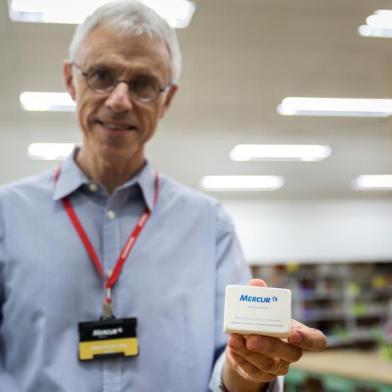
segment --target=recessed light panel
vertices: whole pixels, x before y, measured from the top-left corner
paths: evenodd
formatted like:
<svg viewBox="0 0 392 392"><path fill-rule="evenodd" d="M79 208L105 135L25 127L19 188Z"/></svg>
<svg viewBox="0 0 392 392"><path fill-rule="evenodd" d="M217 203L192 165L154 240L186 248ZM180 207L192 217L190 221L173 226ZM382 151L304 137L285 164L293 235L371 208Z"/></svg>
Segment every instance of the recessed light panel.
<svg viewBox="0 0 392 392"><path fill-rule="evenodd" d="M9 14L11 20L22 22L53 23L66 23L79 24L97 8L109 2L109 0L67 0L66 2L62 0L8 0ZM175 28L183 28L188 26L195 10L195 3L189 0L139 0L148 6L153 9L162 17L167 20L170 25Z"/></svg>
<svg viewBox="0 0 392 392"><path fill-rule="evenodd" d="M211 191L270 191L279 189L284 185L284 180L281 176L261 175L226 175L222 176L207 176L202 179L201 184L203 189Z"/></svg>
<svg viewBox="0 0 392 392"><path fill-rule="evenodd" d="M392 190L392 175L361 175L354 180L352 184L353 189L358 190Z"/></svg>
<svg viewBox="0 0 392 392"><path fill-rule="evenodd" d="M74 148L75 144L73 143L31 143L28 148L28 154L31 159L44 160L62 160L66 158L70 155Z"/></svg>
<svg viewBox="0 0 392 392"><path fill-rule="evenodd" d="M313 116L337 116L360 117L387 117L392 115L392 99L373 99L351 98L328 98L306 97L285 97L277 108L278 113L282 115Z"/></svg>
<svg viewBox="0 0 392 392"><path fill-rule="evenodd" d="M331 148L326 145L282 145L284 144L276 145L249 144L247 145L236 145L230 153L231 160L236 161L303 161L305 162L320 161L328 157L331 153Z"/></svg>
<svg viewBox="0 0 392 392"><path fill-rule="evenodd" d="M362 36L367 37L371 37L392 38L392 10L376 10L373 15L370 15L366 20L366 24L358 27L358 33Z"/></svg>
<svg viewBox="0 0 392 392"><path fill-rule="evenodd" d="M23 92L20 96L20 102L23 109L29 111L59 111L70 112L74 111L76 106L74 101L73 101L68 93L56 92Z"/></svg>

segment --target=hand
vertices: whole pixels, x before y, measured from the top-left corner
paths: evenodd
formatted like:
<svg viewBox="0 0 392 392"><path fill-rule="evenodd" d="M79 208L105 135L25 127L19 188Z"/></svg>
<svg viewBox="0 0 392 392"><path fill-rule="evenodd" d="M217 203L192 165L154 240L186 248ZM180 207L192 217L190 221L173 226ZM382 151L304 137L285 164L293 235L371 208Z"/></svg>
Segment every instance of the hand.
<svg viewBox="0 0 392 392"><path fill-rule="evenodd" d="M293 319L290 336L285 340L277 338L258 335L250 335L244 336L237 334L231 334L229 337L226 352L226 356L228 367L234 370L242 379L252 383L266 383L274 380L276 376L287 374L290 364L299 360L303 354L303 350L320 351L324 350L327 342L324 334L320 331L309 327ZM230 388L230 378L235 379L239 377L227 377L227 370L224 379L224 383L228 390L235 390L238 388ZM252 279L249 284L255 286L267 286L265 282L259 279Z"/></svg>

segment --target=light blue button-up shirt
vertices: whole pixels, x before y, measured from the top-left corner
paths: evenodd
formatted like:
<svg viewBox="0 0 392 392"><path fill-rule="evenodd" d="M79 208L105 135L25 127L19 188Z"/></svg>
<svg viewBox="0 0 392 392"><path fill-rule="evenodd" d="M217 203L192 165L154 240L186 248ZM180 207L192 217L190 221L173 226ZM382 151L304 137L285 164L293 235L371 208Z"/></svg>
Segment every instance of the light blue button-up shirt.
<svg viewBox="0 0 392 392"><path fill-rule="evenodd" d="M222 331L225 285L246 282L251 278L244 260L231 221L215 200L161 176L158 205L153 208L155 174L150 164L146 164L139 174L109 195L99 186L93 185L70 157L63 165L57 184L53 180L54 170L0 188L0 287L1 309L0 340L0 390L10 392L122 392L126 391L149 392L156 390L171 392L207 392L215 360L224 348L226 339ZM69 197L106 271L111 270L126 240L146 206L154 211L134 247L112 292L114 313L118 318L137 317L140 354L136 357L79 362L78 357L78 322L96 320L102 315L103 281L92 264L60 201L65 196Z"/></svg>

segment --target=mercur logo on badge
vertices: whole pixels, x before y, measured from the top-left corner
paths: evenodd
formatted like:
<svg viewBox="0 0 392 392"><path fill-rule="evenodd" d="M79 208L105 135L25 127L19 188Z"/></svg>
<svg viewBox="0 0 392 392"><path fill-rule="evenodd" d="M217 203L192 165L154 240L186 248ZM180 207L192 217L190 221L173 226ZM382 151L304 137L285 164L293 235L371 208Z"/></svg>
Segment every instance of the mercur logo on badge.
<svg viewBox="0 0 392 392"><path fill-rule="evenodd" d="M260 297L252 296L244 294L241 294L239 300L241 302L248 302L267 303L271 303L278 302L278 298L276 296L268 297Z"/></svg>

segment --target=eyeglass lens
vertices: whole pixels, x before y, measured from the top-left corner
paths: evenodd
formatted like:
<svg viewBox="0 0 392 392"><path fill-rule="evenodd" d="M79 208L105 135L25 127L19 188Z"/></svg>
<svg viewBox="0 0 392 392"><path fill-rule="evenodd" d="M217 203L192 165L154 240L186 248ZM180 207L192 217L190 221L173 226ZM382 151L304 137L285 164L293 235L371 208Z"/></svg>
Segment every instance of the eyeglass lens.
<svg viewBox="0 0 392 392"><path fill-rule="evenodd" d="M142 100L153 100L157 98L161 91L159 83L153 78L148 76L142 75L137 76L128 83L128 82L118 79L116 74L114 71L106 69L92 69L86 73L86 79L89 87L98 92L110 92L119 82L123 82L127 83L132 93L138 98Z"/></svg>

